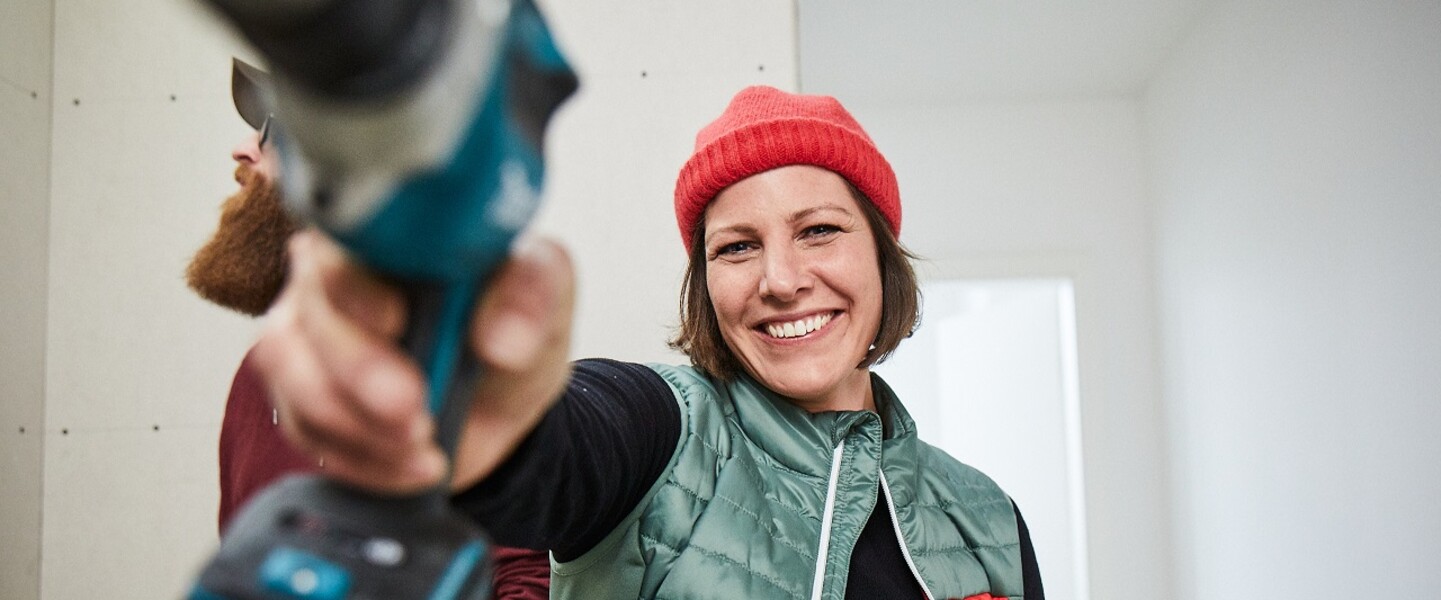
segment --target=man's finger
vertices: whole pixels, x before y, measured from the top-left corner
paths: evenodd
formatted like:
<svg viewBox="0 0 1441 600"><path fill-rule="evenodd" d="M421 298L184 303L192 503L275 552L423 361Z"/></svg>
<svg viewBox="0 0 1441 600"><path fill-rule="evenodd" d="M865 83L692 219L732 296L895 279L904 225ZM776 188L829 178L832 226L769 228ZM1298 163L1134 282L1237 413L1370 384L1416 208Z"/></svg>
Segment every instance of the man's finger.
<svg viewBox="0 0 1441 600"><path fill-rule="evenodd" d="M574 302L574 272L569 257L559 245L549 240L532 239L518 243L512 256L497 273L477 313L473 344L484 364L503 371L520 372L535 365L559 344L567 349Z"/></svg>
<svg viewBox="0 0 1441 600"><path fill-rule="evenodd" d="M294 237L291 247L291 256L306 260L310 270L307 274L317 278L319 285L337 312L360 327L382 338L391 340L399 338L406 323L405 303L401 293L349 258L342 247L318 231L308 230Z"/></svg>

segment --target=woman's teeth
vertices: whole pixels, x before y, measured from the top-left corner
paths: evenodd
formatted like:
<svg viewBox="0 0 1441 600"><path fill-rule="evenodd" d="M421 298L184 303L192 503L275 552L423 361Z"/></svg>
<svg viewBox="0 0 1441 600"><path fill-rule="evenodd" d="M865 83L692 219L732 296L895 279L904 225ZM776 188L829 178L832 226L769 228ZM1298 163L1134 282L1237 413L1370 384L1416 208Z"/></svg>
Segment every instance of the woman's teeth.
<svg viewBox="0 0 1441 600"><path fill-rule="evenodd" d="M826 325L831 319L831 314L822 314L791 322L767 324L765 329L769 335L776 338L788 338L801 337Z"/></svg>

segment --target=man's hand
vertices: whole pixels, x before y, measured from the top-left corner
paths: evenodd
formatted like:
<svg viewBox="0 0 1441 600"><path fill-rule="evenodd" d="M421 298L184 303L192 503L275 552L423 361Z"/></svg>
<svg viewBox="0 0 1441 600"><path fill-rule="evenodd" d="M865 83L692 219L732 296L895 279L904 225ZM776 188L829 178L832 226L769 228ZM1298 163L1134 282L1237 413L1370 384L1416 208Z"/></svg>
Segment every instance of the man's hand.
<svg viewBox="0 0 1441 600"><path fill-rule="evenodd" d="M426 407L425 383L418 365L397 345L407 321L403 295L348 259L340 247L316 231L304 231L290 242L290 273L285 290L270 313L254 354L257 365L268 384L286 434L298 447L323 460L327 476L378 492L411 493L437 484L445 473L445 457L433 440L434 422ZM538 240L518 244L512 257L495 273L477 306L468 340L478 359L482 378L458 443L451 485L459 490L484 478L512 452L559 396L569 376L568 356L574 303L574 274L567 252L553 241Z"/></svg>

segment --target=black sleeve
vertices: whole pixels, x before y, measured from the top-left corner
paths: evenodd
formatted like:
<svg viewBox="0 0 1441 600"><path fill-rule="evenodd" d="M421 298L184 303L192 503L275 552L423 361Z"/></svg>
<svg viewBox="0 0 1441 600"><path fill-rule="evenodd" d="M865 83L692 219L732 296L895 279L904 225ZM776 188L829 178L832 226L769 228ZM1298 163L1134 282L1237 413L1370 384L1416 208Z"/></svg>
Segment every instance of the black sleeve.
<svg viewBox="0 0 1441 600"><path fill-rule="evenodd" d="M1044 600L1044 592L1035 554L1027 526L1018 508L1013 501L1013 507L1017 521L1022 567L1024 597L1028 600Z"/></svg>
<svg viewBox="0 0 1441 600"><path fill-rule="evenodd" d="M576 362L566 392L519 447L490 477L454 497L453 504L476 520L497 544L536 549L550 549L561 562L577 558L598 543L635 507L667 465L680 439L680 408L670 387L657 373L642 365L595 359Z"/></svg>

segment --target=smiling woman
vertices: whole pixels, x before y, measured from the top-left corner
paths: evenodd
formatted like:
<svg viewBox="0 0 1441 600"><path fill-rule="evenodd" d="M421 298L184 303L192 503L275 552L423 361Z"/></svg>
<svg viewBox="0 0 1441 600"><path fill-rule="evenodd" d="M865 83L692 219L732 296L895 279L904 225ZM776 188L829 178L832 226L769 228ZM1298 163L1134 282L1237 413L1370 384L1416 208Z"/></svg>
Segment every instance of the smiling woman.
<svg viewBox="0 0 1441 600"><path fill-rule="evenodd" d="M894 172L861 127L835 99L755 86L738 92L719 119L701 131L676 184L676 217L690 260L682 301L682 327L673 344L691 356L691 366L638 365L600 359L565 364L574 278L563 250L545 242L525 247L494 280L475 317L474 350L486 367L453 467L454 500L502 544L549 549L555 560L551 593L557 598L1001 598L1039 600L1043 595L1028 530L1010 499L989 477L917 439L916 425L890 386L870 371L916 327L919 301L913 272L900 242L900 200ZM396 328L380 317L395 313L400 297L347 265L334 247L314 239L291 248L298 264L284 305L261 343L263 362L292 438L328 459L329 474L379 491L430 485L442 476L414 370L391 345Z"/></svg>

